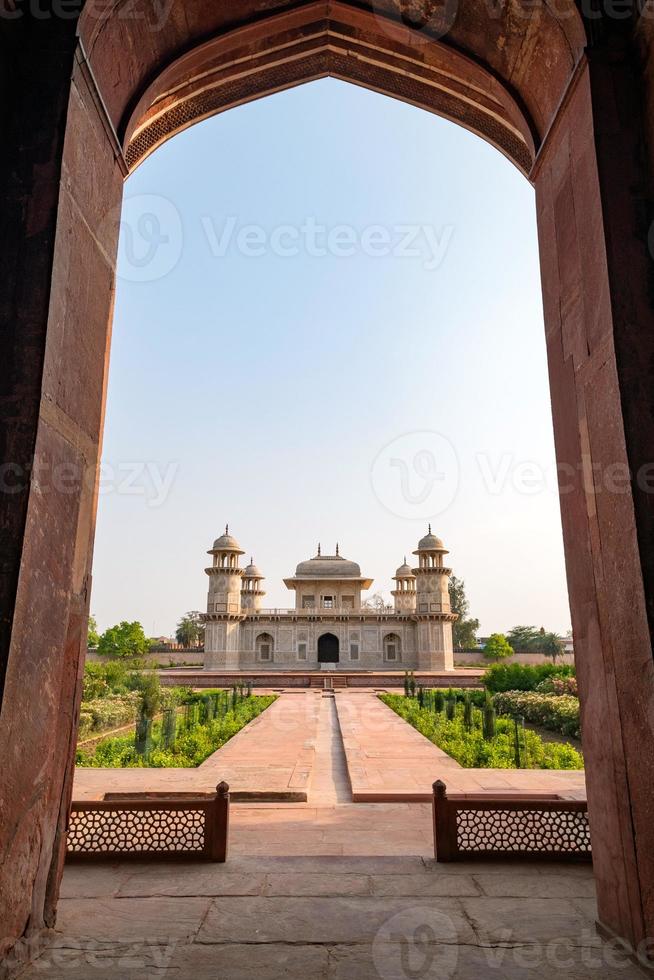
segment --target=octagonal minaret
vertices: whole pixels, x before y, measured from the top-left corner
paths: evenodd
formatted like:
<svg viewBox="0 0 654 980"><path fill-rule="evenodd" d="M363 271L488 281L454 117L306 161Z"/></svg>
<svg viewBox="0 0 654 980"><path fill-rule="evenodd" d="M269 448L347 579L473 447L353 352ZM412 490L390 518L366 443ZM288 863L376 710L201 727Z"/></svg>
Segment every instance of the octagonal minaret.
<svg viewBox="0 0 654 980"><path fill-rule="evenodd" d="M416 588L416 576L404 557L404 562L397 570L393 578L396 584L395 588L392 592L394 599L394 604L395 612L400 613L414 613L416 610L416 601L417 597Z"/></svg>
<svg viewBox="0 0 654 980"><path fill-rule="evenodd" d="M261 587L264 577L251 558L250 563L245 569L243 573L241 593L241 608L244 613L255 612L261 610L262 600L266 593Z"/></svg>
<svg viewBox="0 0 654 980"><path fill-rule="evenodd" d="M207 614L203 618L205 625L205 667L211 669L232 669L238 666L240 623L242 617L241 598L243 569L239 565L239 559L244 552L234 537L229 534L229 527L225 526L225 533L214 541L213 546L208 552L213 558L212 565L204 570L209 577L209 585L207 603Z"/></svg>
<svg viewBox="0 0 654 980"><path fill-rule="evenodd" d="M452 623L456 620L456 616L452 614L449 593L449 579L452 571L444 565L444 556L448 554L442 540L432 533L431 525L429 525L428 534L419 541L417 549L413 552L418 558L418 567L413 570L416 577L416 612L418 620L418 660L420 668L436 670L453 668L453 650Z"/></svg>
<svg viewBox="0 0 654 980"><path fill-rule="evenodd" d="M244 570L239 567L239 557L244 554L237 541L229 533L229 526L226 524L225 533L214 541L213 547L207 553L213 556L213 565L205 570L209 577L208 612L219 612L239 614L241 610L241 579Z"/></svg>
<svg viewBox="0 0 654 980"><path fill-rule="evenodd" d="M417 601L417 613L450 613L449 584L450 569L444 566L443 557L449 553L445 547L442 540L433 534L429 524L428 534L419 541L417 549L413 552L418 558L418 567L413 570L416 577Z"/></svg>

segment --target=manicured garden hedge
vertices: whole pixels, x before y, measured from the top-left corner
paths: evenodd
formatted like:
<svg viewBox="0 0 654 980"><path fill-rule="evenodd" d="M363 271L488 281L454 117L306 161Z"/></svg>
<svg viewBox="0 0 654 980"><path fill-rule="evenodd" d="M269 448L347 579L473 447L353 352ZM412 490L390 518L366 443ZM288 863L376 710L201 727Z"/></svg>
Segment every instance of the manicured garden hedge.
<svg viewBox="0 0 654 980"><path fill-rule="evenodd" d="M197 698L191 687L181 686L162 689L156 675L151 671L136 669L132 663L131 668L121 661L110 660L106 664L90 663L84 664L83 691L78 732L78 741L121 727L135 721L146 700L155 714L166 708L174 707Z"/></svg>
<svg viewBox="0 0 654 980"><path fill-rule="evenodd" d="M555 677L568 677L574 675L574 667L567 665L546 664L528 665L512 663L510 664L495 664L485 673L484 682L485 688L493 693L508 691L533 691L540 683L549 678Z"/></svg>
<svg viewBox="0 0 654 980"><path fill-rule="evenodd" d="M82 702L78 733L79 740L89 737L94 733L119 727L134 721L136 717L140 701L140 695L134 691L119 695L113 695L95 698L89 701Z"/></svg>
<svg viewBox="0 0 654 980"><path fill-rule="evenodd" d="M463 705L457 704L454 720L449 720L444 712L434 711L426 707L421 708L416 698L387 694L379 696L381 700L422 734L466 768L516 768L515 735L515 725L512 719L505 717L497 717L494 737L485 739L481 725L481 711L475 707L470 728L465 725ZM565 744L544 742L537 733L527 730L519 734L521 754L524 768L539 769L583 769L583 757L574 747Z"/></svg>
<svg viewBox="0 0 654 980"><path fill-rule="evenodd" d="M223 715L203 723L193 720L190 727L185 727L183 720L179 725L173 749L163 748L162 722L155 722L152 733L152 749L147 758L136 753L134 734L105 739L90 753L78 748L77 765L83 767L115 768L156 767L188 768L198 766L276 700L275 696L252 696L243 699Z"/></svg>
<svg viewBox="0 0 654 980"><path fill-rule="evenodd" d="M580 723L579 702L577 698L569 695L560 695L531 692L509 691L495 694L494 703L498 713L522 716L525 720L554 732L575 737L580 737Z"/></svg>
<svg viewBox="0 0 654 980"><path fill-rule="evenodd" d="M462 704L468 696L475 707L482 708L486 700L487 696L486 692L480 689L454 688L429 688L423 690L423 696L424 706L434 708L434 701L439 694L446 699L451 696L455 698L457 702ZM416 699L419 701L419 695Z"/></svg>

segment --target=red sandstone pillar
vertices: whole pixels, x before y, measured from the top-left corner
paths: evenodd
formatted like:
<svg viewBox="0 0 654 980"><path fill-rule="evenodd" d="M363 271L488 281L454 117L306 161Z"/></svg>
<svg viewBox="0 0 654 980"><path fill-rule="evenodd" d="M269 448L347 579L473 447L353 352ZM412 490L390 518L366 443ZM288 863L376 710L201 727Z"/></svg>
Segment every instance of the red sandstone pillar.
<svg viewBox="0 0 654 980"><path fill-rule="evenodd" d="M582 724L600 924L636 947L654 934L654 666L651 637L654 582L654 318L651 259L647 246L649 208L638 76L633 52L604 39L578 71L539 157L535 172L545 318L556 449L560 470L561 508L577 667L582 700Z"/></svg>
<svg viewBox="0 0 654 980"><path fill-rule="evenodd" d="M117 235L117 217L107 221L107 212L120 203L122 176L90 84L76 53L75 22L45 17L33 20L23 11L3 25L0 66L4 78L2 107L0 242L2 273L0 280L0 666L1 699L0 722L0 796L3 806L0 834L0 957L14 939L52 923L60 873L62 836L70 797L81 657L85 644L96 495L95 484L106 380L108 335Z"/></svg>

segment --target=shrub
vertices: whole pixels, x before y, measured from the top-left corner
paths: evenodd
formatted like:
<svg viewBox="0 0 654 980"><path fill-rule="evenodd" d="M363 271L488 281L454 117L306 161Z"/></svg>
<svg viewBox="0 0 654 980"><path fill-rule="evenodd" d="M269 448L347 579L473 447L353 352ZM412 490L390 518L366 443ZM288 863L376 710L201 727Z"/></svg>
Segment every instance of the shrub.
<svg viewBox="0 0 654 980"><path fill-rule="evenodd" d="M116 695L105 698L99 698L83 704L82 713L91 718L91 728L87 728L87 734L119 727L134 721L137 715L139 702L138 695L130 693L123 695Z"/></svg>
<svg viewBox="0 0 654 980"><path fill-rule="evenodd" d="M491 698L487 696L483 711L483 735L486 740L491 740L495 737L496 731L496 711Z"/></svg>
<svg viewBox="0 0 654 980"><path fill-rule="evenodd" d="M483 649L483 654L486 659L495 660L501 660L512 656L514 651L504 634L494 633L488 639Z"/></svg>
<svg viewBox="0 0 654 980"><path fill-rule="evenodd" d="M196 719L189 728L178 726L173 749L168 745L162 722L156 721L152 724L150 744L146 755L139 755L136 750L134 733L103 740L93 751L77 750L77 765L83 767L129 768L134 767L163 767L186 768L198 766L252 720L276 700L275 696L254 696L243 700L232 710L201 725ZM192 716L197 716L197 707L195 703L190 706Z"/></svg>
<svg viewBox="0 0 654 980"><path fill-rule="evenodd" d="M90 735L93 729L93 715L87 710L82 709L80 713L78 732L79 739L83 739L89 735Z"/></svg>
<svg viewBox="0 0 654 980"><path fill-rule="evenodd" d="M465 692L463 705L464 715L463 713L464 723L467 731L472 730L473 720L473 703L471 697L470 692Z"/></svg>
<svg viewBox="0 0 654 980"><path fill-rule="evenodd" d="M485 702L486 696L486 691L479 689L469 688L438 688L430 691L429 694L434 700L436 704L435 710L444 710L436 706L442 701L451 696L459 703L465 703L466 698L469 697L475 707L482 708Z"/></svg>
<svg viewBox="0 0 654 980"><path fill-rule="evenodd" d="M486 739L480 724L474 724L471 731L466 730L463 715L463 706L457 706L455 717L451 721L443 715L420 708L415 700L387 694L380 695L380 699L426 737L466 768L515 768L515 726L512 718L498 717L495 724L495 735ZM525 768L538 769L583 769L583 757L574 747L564 744L546 742L535 732L526 729L521 747L521 759Z"/></svg>
<svg viewBox="0 0 654 980"><path fill-rule="evenodd" d="M83 701L89 701L112 694L124 694L128 689L128 672L121 661L109 661L105 663L98 663L89 661L84 665L83 688Z"/></svg>
<svg viewBox="0 0 654 980"><path fill-rule="evenodd" d="M486 673L484 680L485 688L494 693L505 691L532 691L542 681L553 676L567 677L574 675L574 668L567 665L541 664L535 665L513 664L494 664Z"/></svg>
<svg viewBox="0 0 654 980"><path fill-rule="evenodd" d="M555 695L559 696L564 695L569 695L574 697L578 697L577 678L573 676L563 676L554 675L540 682L535 688L535 692Z"/></svg>
<svg viewBox="0 0 654 980"><path fill-rule="evenodd" d="M578 737L580 733L579 700L569 695L551 695L534 692L509 691L496 694L494 698L495 707L499 713L523 717L530 722L557 733Z"/></svg>
<svg viewBox="0 0 654 980"><path fill-rule="evenodd" d="M160 709L162 701L162 691L158 675L149 671L140 673L137 677L134 689L137 693L139 698L141 714L145 717L152 719Z"/></svg>

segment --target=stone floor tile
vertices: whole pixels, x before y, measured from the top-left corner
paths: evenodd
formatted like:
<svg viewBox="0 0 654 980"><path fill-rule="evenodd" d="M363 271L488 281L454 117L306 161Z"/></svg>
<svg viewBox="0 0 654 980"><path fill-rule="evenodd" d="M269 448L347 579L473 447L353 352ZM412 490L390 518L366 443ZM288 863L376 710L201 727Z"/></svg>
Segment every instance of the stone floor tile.
<svg viewBox="0 0 654 980"><path fill-rule="evenodd" d="M327 976L328 953L325 947L297 944L268 944L259 946L250 944L204 945L193 944L189 947L179 947L174 953L166 980L288 980L321 980Z"/></svg>
<svg viewBox="0 0 654 980"><path fill-rule="evenodd" d="M370 879L367 875L349 874L309 873L299 873L295 872L288 874L268 874L263 892L264 896L340 896L353 895L364 896L370 894Z"/></svg>
<svg viewBox="0 0 654 980"><path fill-rule="evenodd" d="M452 940L469 941L473 939L472 929L460 910L457 899L426 899L345 897L334 898L314 897L265 899L267 898L215 898L197 937L196 942L241 942L264 943L287 942L340 944L367 941L399 914L418 909L418 918L433 921Z"/></svg>
<svg viewBox="0 0 654 980"><path fill-rule="evenodd" d="M513 943L523 942L535 944L552 940L570 939L581 945L595 939L593 919L585 915L568 899L521 898L518 903L515 898L484 897L475 898L460 898L461 903L479 938L484 943L508 942Z"/></svg>
<svg viewBox="0 0 654 980"><path fill-rule="evenodd" d="M171 970L172 959L178 949L191 949L187 946L180 947L175 941L160 945L142 946L117 944L101 947L89 941L76 948L51 947L24 972L20 974L20 980L175 980L184 980L178 970Z"/></svg>
<svg viewBox="0 0 654 980"><path fill-rule="evenodd" d="M644 975L625 955L602 943L592 946L579 947L572 942L563 940L542 945L521 945L505 948L484 948L464 945L458 949L456 968L451 976L452 980L601 980L641 980Z"/></svg>
<svg viewBox="0 0 654 980"><path fill-rule="evenodd" d="M225 871L222 864L200 864L176 866L173 873L161 863L155 867L138 872L129 877L121 886L118 893L118 898L135 897L147 897L216 896L239 895L244 896L261 894L265 879L263 874Z"/></svg>
<svg viewBox="0 0 654 980"><path fill-rule="evenodd" d="M442 897L477 896L483 893L470 875L432 874L418 875L387 875L371 877L372 894L380 896L435 897Z"/></svg>
<svg viewBox="0 0 654 980"><path fill-rule="evenodd" d="M329 947L329 957L328 980L408 980L412 977L422 980L447 980L452 975L451 970L456 967L457 948L444 944L421 944L419 949L404 946L400 943L369 943L353 945L335 945ZM476 980L486 980L481 974Z"/></svg>
<svg viewBox="0 0 654 980"><path fill-rule="evenodd" d="M225 867L232 872L251 873L299 873L375 875L398 874L416 875L429 873L422 859L416 855L404 856L352 856L347 858L340 856L270 856L254 857L250 855L231 857Z"/></svg>
<svg viewBox="0 0 654 980"><path fill-rule="evenodd" d="M67 864L61 887L60 895L61 899L74 898L82 898L109 897L116 894L132 873L132 867L124 862L100 863L94 864L90 863L73 863Z"/></svg>
<svg viewBox="0 0 654 980"><path fill-rule="evenodd" d="M170 940L179 942L191 939L200 927L212 900L208 898L185 897L176 898L68 899L59 903L57 916L55 946L76 945L90 939L99 943L164 943Z"/></svg>
<svg viewBox="0 0 654 980"><path fill-rule="evenodd" d="M422 980L563 980L642 980L644 974L623 955L605 946L578 948L566 941L557 944L504 947L454 946L413 942L409 939L403 950L401 944L386 943L330 946L328 980L406 980L410 977L418 977Z"/></svg>
<svg viewBox="0 0 654 980"><path fill-rule="evenodd" d="M487 874L483 872L474 874L474 881L479 885L482 894L497 897L527 897L546 898L595 899L595 884L590 867L586 875L552 874L535 874L531 875L504 873Z"/></svg>

